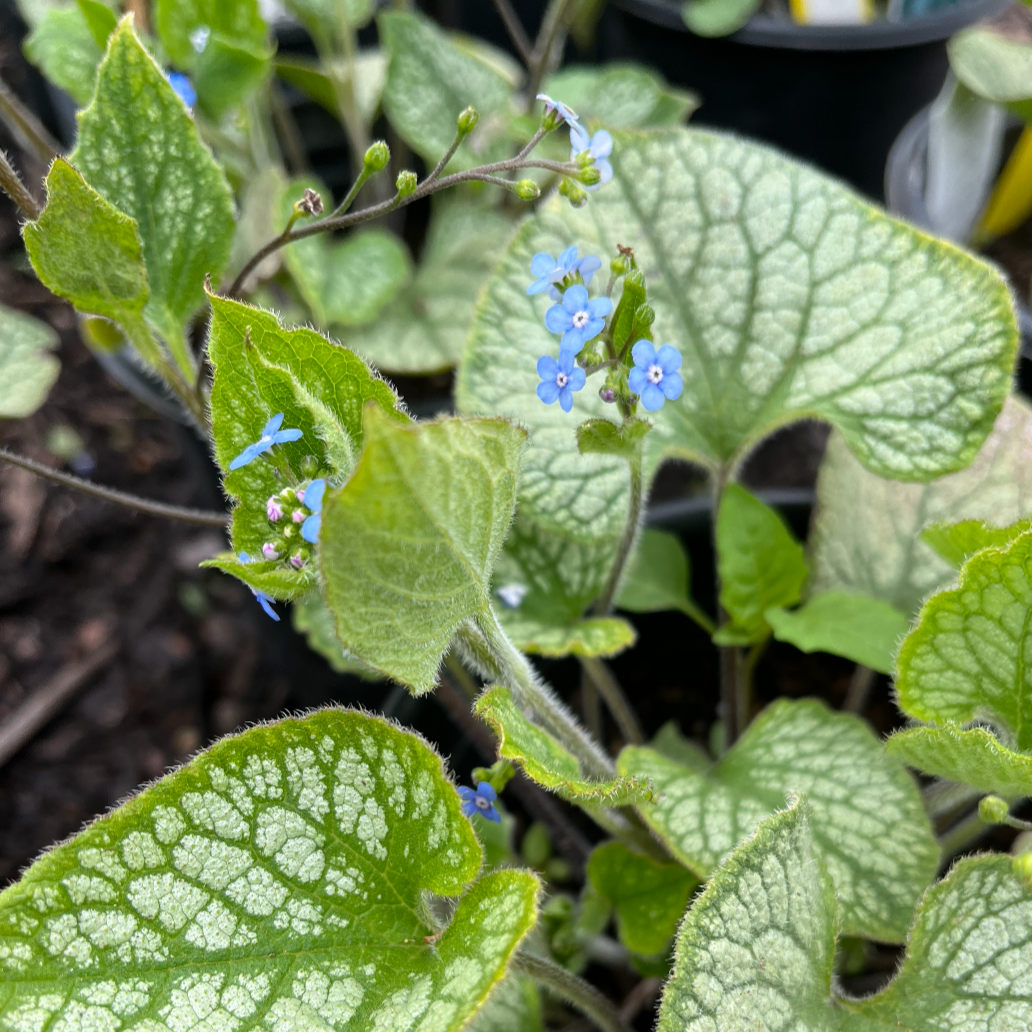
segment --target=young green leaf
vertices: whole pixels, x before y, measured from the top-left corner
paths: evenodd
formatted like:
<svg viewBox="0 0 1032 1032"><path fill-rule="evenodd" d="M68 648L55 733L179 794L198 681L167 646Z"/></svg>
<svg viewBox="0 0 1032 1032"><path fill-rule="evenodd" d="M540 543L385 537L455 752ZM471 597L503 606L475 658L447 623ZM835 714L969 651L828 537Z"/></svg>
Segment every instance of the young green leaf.
<svg viewBox="0 0 1032 1032"><path fill-rule="evenodd" d="M571 623L558 625L533 619L523 612L500 616L500 623L513 644L523 652L556 658L572 655L586 657L610 658L632 647L638 638L634 628L624 620L615 617L585 618L575 620Z"/></svg>
<svg viewBox="0 0 1032 1032"><path fill-rule="evenodd" d="M187 110L160 69L135 36L130 19L123 19L110 39L99 73L93 103L80 115L78 143L70 162L84 174L86 181L121 212L136 220L150 289L147 317L161 334L181 369L187 373L192 363L185 341L185 327L203 300L205 274L216 280L228 261L233 233L233 198L223 172L201 140Z"/></svg>
<svg viewBox="0 0 1032 1032"><path fill-rule="evenodd" d="M583 774L577 759L546 731L530 722L515 704L508 689L496 686L480 694L473 711L492 728L499 740L499 756L518 763L529 778L565 799L580 805L614 807L627 805L652 798L647 780L631 777L619 777L606 781L592 780Z"/></svg>
<svg viewBox="0 0 1032 1032"><path fill-rule="evenodd" d="M350 674L369 681L380 681L382 676L346 652L338 641L333 617L320 597L315 595L292 604L292 623L296 631L305 635L309 648L324 657L336 673Z"/></svg>
<svg viewBox="0 0 1032 1032"><path fill-rule="evenodd" d="M640 455L644 439L652 425L646 420L632 417L628 422L618 425L606 419L589 419L577 427L577 442L579 451L583 454L593 453L616 456L628 460L634 460Z"/></svg>
<svg viewBox="0 0 1032 1032"><path fill-rule="evenodd" d="M103 51L106 47L108 39L117 26L117 19L111 8L98 0L77 0L77 5L82 13L99 48Z"/></svg>
<svg viewBox="0 0 1032 1032"><path fill-rule="evenodd" d="M711 1028L726 1032L804 1028L811 1032L881 1032L934 1029L944 1032L1026 1028L1032 1016L1025 976L1032 935L1028 918L1032 893L1007 856L985 856L961 860L945 879L927 891L921 901L900 972L882 993L859 1000L831 998L836 925L835 902L811 829L818 818L808 817L806 804L801 802L771 817L719 868L688 914L678 934L673 974L664 990L656 1032Z"/></svg>
<svg viewBox="0 0 1032 1032"><path fill-rule="evenodd" d="M1020 751L1032 751L1032 668L1027 659L1032 640L1028 630L1032 619L1032 533L1024 533L1004 548L990 548L977 553L961 569L959 588L934 595L922 608L919 621L901 647L897 664L896 693L901 710L917 719L942 723L965 723L976 719L991 720Z"/></svg>
<svg viewBox="0 0 1032 1032"><path fill-rule="evenodd" d="M341 643L370 666L409 686L417 695L432 689L441 658L459 625L473 616L490 616L490 577L512 516L520 457L525 435L520 429L500 420L444 420L430 424L402 426L374 406L366 410L365 447L354 473L343 490L327 492L323 507L319 558L327 604L333 613Z"/></svg>
<svg viewBox="0 0 1032 1032"><path fill-rule="evenodd" d="M79 6L50 7L45 10L42 18L22 44L25 56L42 71L46 78L69 94L79 107L87 105L93 95L97 73L103 54L85 15Z"/></svg>
<svg viewBox="0 0 1032 1032"><path fill-rule="evenodd" d="M549 298L526 295L531 258L539 251L555 255L575 243L583 254L610 256L618 243L631 246L648 283L655 341L674 344L684 356L682 397L655 413L646 448L650 471L665 454L690 458L712 468L732 466L761 438L783 424L806 417L821 418L840 428L863 463L882 475L925 481L968 465L987 435L1009 389L1017 336L1007 287L995 270L948 244L930 238L862 203L839 184L762 146L700 130L680 129L638 134L614 132L613 183L576 211L560 196L546 203L518 231L479 304L456 385L460 412L516 417L530 433L520 494L521 512L543 526L588 541L618 533L626 517L630 482L625 464L611 457L575 454L575 427L583 418L608 416L608 407L589 389L578 394L576 418L537 400L535 363L542 354L555 354L556 341L542 323Z"/></svg>
<svg viewBox="0 0 1032 1032"><path fill-rule="evenodd" d="M966 519L983 520L993 526L1006 526L1032 512L1032 411L1024 400L1014 395L1007 400L992 433L969 468L923 486L886 480L862 468L839 433L831 435L818 478L816 516L810 538L813 593L837 590L879 598L912 617L926 597L955 578L955 571L921 538L924 527L937 522L953 523Z"/></svg>
<svg viewBox="0 0 1032 1032"><path fill-rule="evenodd" d="M954 725L940 727L917 727L898 732L890 736L885 747L887 752L909 766L926 774L970 785L982 791L1008 797L1032 796L1032 755L1011 751L985 728L962 729Z"/></svg>
<svg viewBox="0 0 1032 1032"><path fill-rule="evenodd" d="M60 343L57 334L49 325L15 310L0 305L0 418L20 418L30 415L42 404L58 376L61 367L58 359L50 353Z"/></svg>
<svg viewBox="0 0 1032 1032"><path fill-rule="evenodd" d="M366 25L372 17L372 0L285 0L285 5L308 30L322 53L341 50L346 41L341 36Z"/></svg>
<svg viewBox="0 0 1032 1032"><path fill-rule="evenodd" d="M381 42L389 57L387 80L383 95L384 109L391 123L408 145L432 166L441 158L456 137L456 118L468 106L473 105L480 114L481 127L457 152L449 167L455 169L472 167L490 160L506 139L506 132L491 132L489 121L494 114L503 119L507 112L511 90L505 79L482 62L463 52L450 41L445 33L424 16L402 11L383 12L377 19Z"/></svg>
<svg viewBox="0 0 1032 1032"><path fill-rule="evenodd" d="M512 233L512 219L496 209L475 202L468 196L452 198L440 197L435 207L418 269L410 285L404 288L374 323L348 333L347 343L385 372L409 375L440 372L457 364L472 320L476 300Z"/></svg>
<svg viewBox="0 0 1032 1032"><path fill-rule="evenodd" d="M204 568L214 568L235 577L256 591L261 592L273 599L288 600L304 598L316 585L318 580L310 566L298 571L278 561L263 561L251 557L256 553L247 553L250 559L244 560L236 552L224 552L213 558L204 561L199 565ZM272 536L272 530L266 525L264 537L266 541Z"/></svg>
<svg viewBox="0 0 1032 1032"><path fill-rule="evenodd" d="M668 86L654 70L643 66L611 63L601 66L575 65L564 68L548 77L543 88L548 95L561 99L578 113L582 120L596 120L609 128L636 129L671 126L683 123L698 106L699 100L693 94Z"/></svg>
<svg viewBox="0 0 1032 1032"><path fill-rule="evenodd" d="M537 877L514 869L484 876L469 887L480 867L482 852L439 758L421 739L369 714L332 710L257 728L221 742L37 861L0 899L0 1021L5 1027L198 1028L309 1030L344 1027L360 1032L399 1027L399 1013L435 1032L453 1032L464 1024L505 974L510 957L536 920ZM440 938L426 920L423 896L427 893L463 897Z"/></svg>
<svg viewBox="0 0 1032 1032"><path fill-rule="evenodd" d="M219 37L230 43L260 51L266 48L268 31L256 0L154 0L154 20L158 35L169 56L178 67L192 72L201 65L212 39Z"/></svg>
<svg viewBox="0 0 1032 1032"><path fill-rule="evenodd" d="M791 643L804 652L824 652L844 657L888 675L893 672L895 656L901 641L909 629L910 623L906 616L885 602L866 596L833 591L813 596L802 606L794 610L779 608L768 609L764 615L777 640Z"/></svg>
<svg viewBox="0 0 1032 1032"><path fill-rule="evenodd" d="M833 712L817 701L779 701L764 710L722 760L705 773L646 748L624 748L617 763L620 774L651 779L659 801L638 807L644 819L676 857L702 878L708 876L726 855L792 792L804 793L813 809L816 846L834 881L844 933L897 942L905 937L916 901L934 875L938 860L938 849L915 782L897 762L885 756L880 743L864 722L853 715Z"/></svg>
<svg viewBox="0 0 1032 1032"><path fill-rule="evenodd" d="M699 883L691 873L678 863L662 863L630 850L622 843L613 841L596 847L588 862L587 875L594 888L612 904L616 912L618 934L621 942L633 953L652 956L664 950L682 918L689 899Z"/></svg>
<svg viewBox="0 0 1032 1032"><path fill-rule="evenodd" d="M682 8L682 18L687 27L697 35L705 37L719 37L729 35L744 26L760 7L758 0L686 0Z"/></svg>
<svg viewBox="0 0 1032 1032"><path fill-rule="evenodd" d="M791 606L799 601L808 572L802 547L796 542L781 517L739 485L732 483L725 488L718 512L715 533L721 605L731 618L730 623L717 631L713 640L723 645L747 644L763 640L771 631L763 615L769 608Z"/></svg>
<svg viewBox="0 0 1032 1032"><path fill-rule="evenodd" d="M941 557L958 570L974 554L987 547L1004 547L1021 534L1032 528L1032 521L1025 519L1004 528L990 526L979 520L965 520L958 523L940 522L925 528L921 533L921 540L927 544Z"/></svg>
<svg viewBox="0 0 1032 1032"><path fill-rule="evenodd" d="M540 993L532 979L515 975L509 975L495 987L487 1001L466 1027L465 1032L545 1032L541 1011Z"/></svg>
<svg viewBox="0 0 1032 1032"><path fill-rule="evenodd" d="M213 34L201 54L194 75L194 83L200 108L212 119L218 123L226 114L240 105L263 84L271 72L272 50L265 45L259 48L235 43L217 34Z"/></svg>
<svg viewBox="0 0 1032 1032"><path fill-rule="evenodd" d="M1019 15L1019 8L1010 22L976 24L959 32L949 41L948 50L951 68L959 80L980 97L997 104L1007 106L1026 121L1032 120L1032 48L1028 34L1028 19Z"/></svg>

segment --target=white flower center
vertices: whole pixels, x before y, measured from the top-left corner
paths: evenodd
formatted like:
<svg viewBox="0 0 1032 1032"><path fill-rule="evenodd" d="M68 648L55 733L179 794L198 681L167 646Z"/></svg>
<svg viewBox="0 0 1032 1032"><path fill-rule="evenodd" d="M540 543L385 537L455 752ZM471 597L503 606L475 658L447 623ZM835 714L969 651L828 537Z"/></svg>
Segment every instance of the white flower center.
<svg viewBox="0 0 1032 1032"><path fill-rule="evenodd" d="M649 382L657 385L663 380L664 374L660 364L653 364L648 369L646 373L646 377Z"/></svg>
<svg viewBox="0 0 1032 1032"><path fill-rule="evenodd" d="M562 389L566 387L569 381L568 375L560 371L556 377L556 383L559 388Z"/></svg>
<svg viewBox="0 0 1032 1032"><path fill-rule="evenodd" d="M585 310L576 312L572 317L572 324L574 328L581 329L585 327L590 320L590 314Z"/></svg>
<svg viewBox="0 0 1032 1032"><path fill-rule="evenodd" d="M478 795L475 800L475 804L479 809L484 810L490 808L490 802L482 796Z"/></svg>

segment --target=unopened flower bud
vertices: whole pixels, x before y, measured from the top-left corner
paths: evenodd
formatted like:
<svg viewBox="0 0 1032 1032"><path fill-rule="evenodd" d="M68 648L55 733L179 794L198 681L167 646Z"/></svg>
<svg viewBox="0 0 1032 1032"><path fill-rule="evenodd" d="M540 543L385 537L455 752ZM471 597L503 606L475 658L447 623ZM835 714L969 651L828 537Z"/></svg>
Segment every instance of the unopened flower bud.
<svg viewBox="0 0 1032 1032"><path fill-rule="evenodd" d="M618 277L626 275L631 269L631 263L629 258L624 255L620 255L610 260L610 268L613 276Z"/></svg>
<svg viewBox="0 0 1032 1032"><path fill-rule="evenodd" d="M287 487L280 491L278 497L286 507L298 500L297 495L292 487Z"/></svg>
<svg viewBox="0 0 1032 1032"><path fill-rule="evenodd" d="M311 188L306 188L302 198L295 203L294 207L297 214L302 215L314 216L322 213L323 209L323 202L319 193Z"/></svg>
<svg viewBox="0 0 1032 1032"><path fill-rule="evenodd" d="M274 495L268 499L266 505L267 517L272 522L278 522L283 516L284 511L279 497Z"/></svg>
<svg viewBox="0 0 1032 1032"><path fill-rule="evenodd" d="M308 514L302 510L297 509L290 515L294 524L301 523L306 519Z"/></svg>
<svg viewBox="0 0 1032 1032"><path fill-rule="evenodd" d="M300 468L303 476L307 478L315 478L319 469L319 460L313 455L306 455L301 462Z"/></svg>
<svg viewBox="0 0 1032 1032"><path fill-rule="evenodd" d="M647 304L643 304L638 309L636 313L636 319L641 323L651 326L655 319L655 313L653 308Z"/></svg>
<svg viewBox="0 0 1032 1032"><path fill-rule="evenodd" d="M469 105L458 117L457 122L458 133L462 136L469 135L477 125L479 119L479 115L476 109Z"/></svg>
<svg viewBox="0 0 1032 1032"><path fill-rule="evenodd" d="M598 185L601 181L601 171L594 164L583 169L578 175L578 180L583 184L589 186Z"/></svg>
<svg viewBox="0 0 1032 1032"><path fill-rule="evenodd" d="M1009 806L1005 800L995 795L989 795L982 798L979 802L978 808L979 816L983 823L995 825L1005 823L1009 817Z"/></svg>
<svg viewBox="0 0 1032 1032"><path fill-rule="evenodd" d="M514 187L514 191L519 198L526 201L531 201L540 197L540 189L536 183L528 179L524 179L517 182Z"/></svg>
<svg viewBox="0 0 1032 1032"><path fill-rule="evenodd" d="M399 197L405 197L410 195L416 190L418 183L416 172L405 170L398 175L396 182L397 193Z"/></svg>
<svg viewBox="0 0 1032 1032"><path fill-rule="evenodd" d="M567 197L572 207L577 208L581 207L587 202L587 193L571 179L567 178L563 178L559 186L559 192L563 195Z"/></svg>
<svg viewBox="0 0 1032 1032"><path fill-rule="evenodd" d="M390 159L390 149L384 141L375 141L367 150L364 157L364 166L370 172L378 172L387 167Z"/></svg>
<svg viewBox="0 0 1032 1032"><path fill-rule="evenodd" d="M270 542L266 542L262 547L262 554L265 559L270 561L278 559L280 557L280 553L277 549L274 544Z"/></svg>
<svg viewBox="0 0 1032 1032"><path fill-rule="evenodd" d="M1024 852L1012 858L1012 868L1015 874L1027 888L1032 888L1032 852Z"/></svg>
<svg viewBox="0 0 1032 1032"><path fill-rule="evenodd" d="M611 403L615 402L615 391L609 387L604 387L599 390L599 396L602 401L606 403Z"/></svg>
<svg viewBox="0 0 1032 1032"><path fill-rule="evenodd" d="M300 553L296 553L290 557L289 561L291 566L296 569L301 569L306 565L307 559Z"/></svg>

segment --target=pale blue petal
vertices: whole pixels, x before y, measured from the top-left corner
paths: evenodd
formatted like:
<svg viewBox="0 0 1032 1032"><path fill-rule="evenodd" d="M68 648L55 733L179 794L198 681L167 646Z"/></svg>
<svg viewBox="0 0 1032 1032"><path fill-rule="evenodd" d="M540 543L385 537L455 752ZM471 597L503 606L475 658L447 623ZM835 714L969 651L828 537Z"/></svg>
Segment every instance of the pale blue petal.
<svg viewBox="0 0 1032 1032"><path fill-rule="evenodd" d="M641 394L641 399L643 407L648 411L656 411L662 408L665 401L666 400L662 391L656 384L648 383Z"/></svg>
<svg viewBox="0 0 1032 1032"><path fill-rule="evenodd" d="M579 352L584 346L585 338L583 329L571 328L563 334L560 344L560 355L569 354L571 357Z"/></svg>
<svg viewBox="0 0 1032 1032"><path fill-rule="evenodd" d="M635 364L646 369L656 361L656 354L654 346L651 342L645 339L641 339L632 346L632 357Z"/></svg>
<svg viewBox="0 0 1032 1032"><path fill-rule="evenodd" d="M559 257L557 263L557 270L562 269L564 274L569 272L576 262L578 253L577 246L571 246L562 252Z"/></svg>
<svg viewBox="0 0 1032 1032"><path fill-rule="evenodd" d="M321 511L326 484L325 479L320 478L312 482L305 490L303 503L311 512L316 513Z"/></svg>
<svg viewBox="0 0 1032 1032"><path fill-rule="evenodd" d="M540 378L544 380L554 380L559 371L559 366L553 357L546 355L539 358L536 368Z"/></svg>
<svg viewBox="0 0 1032 1032"><path fill-rule="evenodd" d="M470 800L462 803L461 807L462 812L467 818L471 818L477 811L476 803Z"/></svg>
<svg viewBox="0 0 1032 1032"><path fill-rule="evenodd" d="M575 351L568 349L562 349L559 358L557 365L559 370L569 377L572 373L575 367Z"/></svg>
<svg viewBox="0 0 1032 1032"><path fill-rule="evenodd" d="M241 453L232 460L229 466L230 472L248 464L252 461L266 449L259 444L255 443L247 446Z"/></svg>
<svg viewBox="0 0 1032 1032"><path fill-rule="evenodd" d="M593 299L588 303L587 310L593 318L603 318L609 314L613 308L612 300L607 297L602 296Z"/></svg>
<svg viewBox="0 0 1032 1032"><path fill-rule="evenodd" d="M548 288L548 294L551 299L558 304L561 304L562 296L559 290L554 284L550 284Z"/></svg>
<svg viewBox="0 0 1032 1032"><path fill-rule="evenodd" d="M263 610L268 616L276 622L280 622L280 617L272 607L268 596L260 592L255 592L255 596Z"/></svg>
<svg viewBox="0 0 1032 1032"><path fill-rule="evenodd" d="M457 790L463 800L475 804L475 798L477 794L476 790L468 786L459 786Z"/></svg>
<svg viewBox="0 0 1032 1032"><path fill-rule="evenodd" d="M602 262L598 257L592 256L585 256L578 264L578 270L581 274L586 285L590 285L592 279L595 272L601 268Z"/></svg>
<svg viewBox="0 0 1032 1032"><path fill-rule="evenodd" d="M481 812L482 816L495 823L501 823L501 817L497 810L492 806L486 810Z"/></svg>
<svg viewBox="0 0 1032 1032"><path fill-rule="evenodd" d="M665 397L669 400L674 400L680 396L683 388L682 378L678 373L674 372L665 375L659 386Z"/></svg>
<svg viewBox="0 0 1032 1032"><path fill-rule="evenodd" d="M289 428L288 429L279 431L272 435L272 439L271 444L290 442L298 440L303 436L303 432L299 429Z"/></svg>
<svg viewBox="0 0 1032 1032"><path fill-rule="evenodd" d="M584 369L576 366L569 375L568 386L570 390L575 392L580 390L584 387L586 380L586 374Z"/></svg>
<svg viewBox="0 0 1032 1032"><path fill-rule="evenodd" d="M310 543L317 543L321 527L321 514L315 513L307 518L302 524L301 531L302 538Z"/></svg>
<svg viewBox="0 0 1032 1032"><path fill-rule="evenodd" d="M584 310L588 302L588 294L586 288L580 284L576 284L565 291L563 298L562 307L571 315L577 312Z"/></svg>
<svg viewBox="0 0 1032 1032"><path fill-rule="evenodd" d="M678 351L670 345L662 345L658 350L656 354L658 363L665 374L669 374L674 372L680 368L682 363L682 357Z"/></svg>
<svg viewBox="0 0 1032 1032"><path fill-rule="evenodd" d="M560 389L554 380L549 381L543 381L537 385L537 395L541 401L547 404L552 404L560 397Z"/></svg>
<svg viewBox="0 0 1032 1032"><path fill-rule="evenodd" d="M530 265L530 269L533 276L538 279L547 278L551 272L555 269L557 263L551 255L542 252L534 255Z"/></svg>
<svg viewBox="0 0 1032 1032"><path fill-rule="evenodd" d="M551 284L549 279L547 277L538 280L531 284L527 289L526 294L532 296L541 293L550 288Z"/></svg>
<svg viewBox="0 0 1032 1032"><path fill-rule="evenodd" d="M571 411L573 404L573 396L568 385L560 390L559 395L560 406L565 413Z"/></svg>
<svg viewBox="0 0 1032 1032"><path fill-rule="evenodd" d="M489 803L493 803L497 797L496 791L490 783L483 781L478 784L477 788L477 792L482 798L486 799Z"/></svg>
<svg viewBox="0 0 1032 1032"><path fill-rule="evenodd" d="M588 149L591 145L591 141L585 130L578 124L570 128L570 140L572 151L572 157Z"/></svg>
<svg viewBox="0 0 1032 1032"><path fill-rule="evenodd" d="M605 325L604 319L593 319L586 324L582 329L582 336L585 341L591 340L601 332Z"/></svg>
<svg viewBox="0 0 1032 1032"><path fill-rule="evenodd" d="M595 188L608 184L613 179L613 170L611 165L606 159L600 159L595 162L595 167L600 171L600 180L598 184L595 184Z"/></svg>
<svg viewBox="0 0 1032 1032"><path fill-rule="evenodd" d="M646 378L646 370L638 366L634 366L630 371L628 377L628 383L629 387L632 392L641 395L648 382Z"/></svg>
<svg viewBox="0 0 1032 1032"><path fill-rule="evenodd" d="M545 325L548 330L553 333L564 333L571 325L571 315L562 304L553 306L546 312L545 319Z"/></svg>
<svg viewBox="0 0 1032 1032"><path fill-rule="evenodd" d="M609 132L605 130L597 130L591 139L590 144L590 153L593 158L607 158L612 153L613 145L613 141Z"/></svg>
<svg viewBox="0 0 1032 1032"><path fill-rule="evenodd" d="M271 436L279 430L284 418L284 414L280 412L271 417L265 426L260 436Z"/></svg>

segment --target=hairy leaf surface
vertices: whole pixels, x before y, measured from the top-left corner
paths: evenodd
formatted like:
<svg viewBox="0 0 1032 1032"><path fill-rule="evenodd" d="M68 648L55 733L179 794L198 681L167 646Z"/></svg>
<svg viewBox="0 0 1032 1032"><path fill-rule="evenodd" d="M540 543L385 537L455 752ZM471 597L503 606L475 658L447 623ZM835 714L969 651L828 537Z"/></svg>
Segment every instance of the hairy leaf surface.
<svg viewBox="0 0 1032 1032"><path fill-rule="evenodd" d="M103 55L86 18L78 6L74 4L68 7L49 7L23 43L24 55L42 71L46 78L69 94L79 107L86 106L93 95L98 67Z"/></svg>
<svg viewBox="0 0 1032 1032"><path fill-rule="evenodd" d="M627 805L650 798L651 793L646 780L632 777L620 777L604 782L585 777L576 758L549 733L529 721L516 705L508 688L496 686L482 693L474 707L474 712L492 728L499 740L499 756L517 762L531 779L564 798L582 805L613 806Z"/></svg>
<svg viewBox="0 0 1032 1032"><path fill-rule="evenodd" d="M419 738L367 714L333 710L250 730L220 743L36 862L20 881L0 895L0 1022L10 1029L33 1027L274 1029L292 1032L421 1028L449 1032L462 1026L504 974L513 951L535 922L538 881L530 872L508 871L487 875L469 887L480 867L482 853L438 756ZM428 946L422 893L463 897L441 939Z"/></svg>
<svg viewBox="0 0 1032 1032"><path fill-rule="evenodd" d="M731 849L753 832L759 821L783 804L787 792L804 793L815 811L813 831L821 857L831 873L842 914L843 933L897 942L905 937L917 898L935 874L938 850L915 783L900 764L884 756L881 745L864 722L852 715L833 712L814 700L794 702L783 700L768 706L722 760L705 773L646 748L627 747L619 757L618 772L652 780L659 801L638 807L644 819L670 850L700 877L708 876Z"/></svg>
<svg viewBox="0 0 1032 1032"><path fill-rule="evenodd" d="M342 490L326 492L319 553L326 601L334 615L341 644L371 666L420 693L432 689L440 660L458 627L470 617L490 615L490 576L511 519L524 432L501 420L444 420L430 424L402 426L372 406L366 411L366 444L354 474Z"/></svg>
<svg viewBox="0 0 1032 1032"><path fill-rule="evenodd" d="M816 516L809 540L814 593L838 590L878 597L909 615L915 615L926 597L955 578L955 571L921 537L923 529L934 523L978 519L996 527L1006 527L1032 511L1032 411L1023 399L1013 396L1008 399L992 433L969 468L926 485L907 484L886 480L863 468L837 432L831 435L818 479Z"/></svg>
<svg viewBox="0 0 1032 1032"><path fill-rule="evenodd" d="M0 305L0 418L20 418L30 415L42 404L60 373L60 362L51 352L60 343L57 334L49 325L13 309Z"/></svg>

